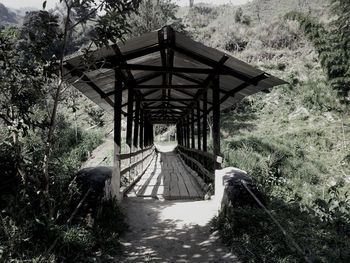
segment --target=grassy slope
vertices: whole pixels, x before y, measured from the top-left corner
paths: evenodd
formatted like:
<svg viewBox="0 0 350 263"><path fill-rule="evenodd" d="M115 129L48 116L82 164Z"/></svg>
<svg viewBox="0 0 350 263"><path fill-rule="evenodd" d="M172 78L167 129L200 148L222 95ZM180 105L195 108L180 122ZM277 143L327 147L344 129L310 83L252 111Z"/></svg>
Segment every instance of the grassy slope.
<svg viewBox="0 0 350 263"><path fill-rule="evenodd" d="M311 43L306 40L297 23L283 20L283 16L286 12L299 9L297 1L283 1L269 0L261 2L260 22L256 17L254 2L243 6L244 13L250 15L252 20L249 26L234 22L234 15L237 8L229 5L214 8L206 7L198 8L190 12L182 10L183 16L192 35L204 44L230 52L235 56L287 81L291 84L275 88L268 94L257 94L246 99L233 109L223 114L222 133L223 138L222 147L227 166L235 166L248 171L257 179L270 201L269 207L280 221L302 246L304 251L312 260L324 262L346 262L350 255L344 252L349 244L349 200L347 204L341 203L346 200L345 192L350 190L350 144L350 121L349 112L338 100L334 91L327 85L327 81L318 61L317 55ZM225 241L233 246L238 253L247 261L258 262L289 262L302 261L299 253L293 252L285 238L274 228L264 214L258 211L238 210L228 217L222 216L216 222L216 226L221 232ZM329 20L326 1L308 1L310 5L310 13L324 21ZM335 221L345 227L340 229L336 226ZM305 225L306 220L310 225Z"/></svg>

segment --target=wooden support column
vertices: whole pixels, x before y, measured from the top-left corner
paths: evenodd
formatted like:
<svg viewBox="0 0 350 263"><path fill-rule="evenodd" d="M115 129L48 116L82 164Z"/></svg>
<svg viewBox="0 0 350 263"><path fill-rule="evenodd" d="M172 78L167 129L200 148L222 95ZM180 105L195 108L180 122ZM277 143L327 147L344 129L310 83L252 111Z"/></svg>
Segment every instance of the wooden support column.
<svg viewBox="0 0 350 263"><path fill-rule="evenodd" d="M140 111L140 124L139 133L140 131L139 138L139 146L142 150L144 147L144 114L142 108Z"/></svg>
<svg viewBox="0 0 350 263"><path fill-rule="evenodd" d="M200 101L197 101L197 138L198 146L198 150L201 150L201 130L200 113L201 113L200 108Z"/></svg>
<svg viewBox="0 0 350 263"><path fill-rule="evenodd" d="M128 96L127 115L127 124L126 139L126 143L128 147L128 153L132 153L133 149L132 142L132 138L133 118L133 113L134 99L134 95L133 88L129 83L128 85ZM129 158L128 161L128 166L130 166L132 162L132 158ZM131 170L130 172L129 170L128 175L129 180L131 180Z"/></svg>
<svg viewBox="0 0 350 263"><path fill-rule="evenodd" d="M133 88L130 84L128 87L128 98L127 117L127 125L126 138L126 142L130 149L131 151L132 143L132 134L133 116L133 107L134 99Z"/></svg>
<svg viewBox="0 0 350 263"><path fill-rule="evenodd" d="M154 142L154 128L153 124L150 124L151 132L151 143L153 146Z"/></svg>
<svg viewBox="0 0 350 263"><path fill-rule="evenodd" d="M189 117L187 114L186 119L186 135L187 147L190 148L190 126L189 121Z"/></svg>
<svg viewBox="0 0 350 263"><path fill-rule="evenodd" d="M207 152L207 92L206 90L203 94L203 132L202 130L203 138L203 151L206 152Z"/></svg>
<svg viewBox="0 0 350 263"><path fill-rule="evenodd" d="M183 146L183 132L182 123L180 123L180 145Z"/></svg>
<svg viewBox="0 0 350 263"><path fill-rule="evenodd" d="M122 196L120 193L120 181L121 173L120 175L121 167L121 162L119 157L121 153L121 119L122 111L121 107L122 101L122 92L123 88L121 79L117 70L115 73L115 82L114 105L114 147L113 166L113 170L112 177L110 183L109 189L106 189L106 198L115 198L119 201Z"/></svg>
<svg viewBox="0 0 350 263"><path fill-rule="evenodd" d="M140 111L140 100L138 99L137 98L136 103L135 115L134 118L135 122L134 129L134 133L133 144L135 148L138 148L139 132L140 117L139 119Z"/></svg>
<svg viewBox="0 0 350 263"><path fill-rule="evenodd" d="M186 119L185 117L183 124L183 134L184 146L187 147L187 138L186 123Z"/></svg>
<svg viewBox="0 0 350 263"><path fill-rule="evenodd" d="M144 114L142 109L140 109L139 122L140 125L139 130L139 148L142 149L144 148L144 144L143 146L144 140ZM144 169L144 164L142 161L141 167L141 171L145 170ZM141 155L141 159L143 159L144 154L142 151Z"/></svg>
<svg viewBox="0 0 350 263"><path fill-rule="evenodd" d="M136 100L134 120L134 128L133 143L133 147L135 150L135 151L139 150L139 146L138 144L139 138L139 134L140 112L140 103L141 105L139 98L136 99ZM132 158L132 163L133 163L137 162L140 158L140 156L138 155ZM138 166L135 168L136 174L137 177L140 173L141 172L139 168L141 168Z"/></svg>
<svg viewBox="0 0 350 263"><path fill-rule="evenodd" d="M194 110L192 107L191 114L191 148L193 148L194 150L195 146L195 129L194 114Z"/></svg>
<svg viewBox="0 0 350 263"><path fill-rule="evenodd" d="M219 78L218 76L213 80L212 87L213 108L213 126L212 131L213 137L212 139L213 143L213 147L214 163L215 169L221 169L221 165L217 162L217 156L221 156L220 139L220 94L219 89L220 85Z"/></svg>
<svg viewBox="0 0 350 263"><path fill-rule="evenodd" d="M179 145L183 146L183 134L182 123L181 121L178 125L179 127L178 142Z"/></svg>
<svg viewBox="0 0 350 263"><path fill-rule="evenodd" d="M148 137L149 139L148 135L149 137L148 132L148 122L145 116L144 131L144 146L147 147L148 145Z"/></svg>

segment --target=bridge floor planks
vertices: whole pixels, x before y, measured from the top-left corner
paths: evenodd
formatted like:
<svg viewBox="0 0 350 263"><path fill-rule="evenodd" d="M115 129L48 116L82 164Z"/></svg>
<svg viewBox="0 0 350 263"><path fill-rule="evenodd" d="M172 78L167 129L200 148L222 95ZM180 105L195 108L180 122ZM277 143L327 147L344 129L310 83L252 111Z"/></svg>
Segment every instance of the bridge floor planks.
<svg viewBox="0 0 350 263"><path fill-rule="evenodd" d="M143 176L130 192L128 196L149 197L157 199L175 200L202 199L204 195L203 191L198 184L196 180L186 169L176 153L172 152L159 152Z"/></svg>

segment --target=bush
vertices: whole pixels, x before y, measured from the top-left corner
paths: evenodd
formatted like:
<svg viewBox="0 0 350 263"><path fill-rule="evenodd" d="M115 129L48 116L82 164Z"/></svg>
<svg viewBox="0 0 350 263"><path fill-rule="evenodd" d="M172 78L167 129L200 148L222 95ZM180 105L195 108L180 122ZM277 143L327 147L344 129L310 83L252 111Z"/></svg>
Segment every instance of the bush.
<svg viewBox="0 0 350 263"><path fill-rule="evenodd" d="M350 236L343 231L336 231L333 225L323 224L318 217L315 217L308 213L300 211L297 202L287 203L275 199L270 202L269 208L273 216L282 226L289 237L284 236L280 229L276 226L264 210L250 207L234 208L236 209L226 208L219 215L213 219L211 223L213 230L218 230L224 242L232 248L233 252L238 254L239 258L244 262L305 262L305 256L312 262L347 262L350 258L350 252L346 249L350 244ZM290 237L297 243L302 250L300 253L291 242Z"/></svg>
<svg viewBox="0 0 350 263"><path fill-rule="evenodd" d="M261 41L263 48L272 48L279 49L286 48L294 50L300 47L301 35L300 29L298 27L297 23L280 19L282 20L276 20L272 22L262 24L254 28L252 32L254 39Z"/></svg>

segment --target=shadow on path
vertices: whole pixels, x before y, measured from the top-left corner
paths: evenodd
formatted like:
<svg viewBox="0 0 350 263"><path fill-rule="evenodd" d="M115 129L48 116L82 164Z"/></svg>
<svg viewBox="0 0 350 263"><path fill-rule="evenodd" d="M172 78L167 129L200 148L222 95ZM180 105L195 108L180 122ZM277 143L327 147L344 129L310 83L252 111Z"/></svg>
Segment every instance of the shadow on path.
<svg viewBox="0 0 350 263"><path fill-rule="evenodd" d="M129 231L122 239L122 243L124 247L124 256L119 258L114 262L167 262L171 263L182 262L239 262L236 256L232 255L224 245L222 245L216 234L210 234L208 223L215 214L215 206L213 201L163 201L151 199L134 198L127 198L123 203L127 216L127 221L130 227Z"/></svg>

